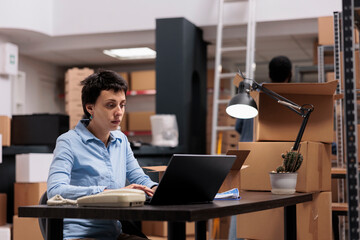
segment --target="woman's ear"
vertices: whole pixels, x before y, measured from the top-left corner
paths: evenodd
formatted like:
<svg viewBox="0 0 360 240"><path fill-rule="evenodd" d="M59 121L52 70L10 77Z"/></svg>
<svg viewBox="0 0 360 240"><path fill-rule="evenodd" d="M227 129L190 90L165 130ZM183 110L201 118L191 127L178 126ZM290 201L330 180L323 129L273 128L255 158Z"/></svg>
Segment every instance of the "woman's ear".
<svg viewBox="0 0 360 240"><path fill-rule="evenodd" d="M87 104L85 105L86 109L90 115L94 115L93 114L94 108L93 110L94 106L93 104Z"/></svg>

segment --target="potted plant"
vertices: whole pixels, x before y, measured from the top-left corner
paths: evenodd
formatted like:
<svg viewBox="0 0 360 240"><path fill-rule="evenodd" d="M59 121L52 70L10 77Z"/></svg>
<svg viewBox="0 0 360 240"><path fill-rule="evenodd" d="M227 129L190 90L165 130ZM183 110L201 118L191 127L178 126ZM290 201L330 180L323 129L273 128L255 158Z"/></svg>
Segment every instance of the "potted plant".
<svg viewBox="0 0 360 240"><path fill-rule="evenodd" d="M297 171L300 167L303 160L303 155L298 151L289 150L291 151L284 153L281 155L283 159L283 164L274 171L270 172L270 179L272 190L270 191L274 194L291 194L295 193L295 191L297 180Z"/></svg>

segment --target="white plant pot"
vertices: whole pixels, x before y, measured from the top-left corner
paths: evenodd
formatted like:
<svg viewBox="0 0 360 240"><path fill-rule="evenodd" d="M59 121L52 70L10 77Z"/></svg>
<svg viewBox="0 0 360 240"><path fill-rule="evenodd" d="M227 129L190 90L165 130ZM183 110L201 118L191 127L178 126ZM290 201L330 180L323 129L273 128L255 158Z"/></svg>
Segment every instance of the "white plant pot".
<svg viewBox="0 0 360 240"><path fill-rule="evenodd" d="M274 194L291 194L295 193L296 189L295 191L297 180L297 172L293 173L281 173L271 172L269 173L270 177L270 179L272 190L270 191Z"/></svg>

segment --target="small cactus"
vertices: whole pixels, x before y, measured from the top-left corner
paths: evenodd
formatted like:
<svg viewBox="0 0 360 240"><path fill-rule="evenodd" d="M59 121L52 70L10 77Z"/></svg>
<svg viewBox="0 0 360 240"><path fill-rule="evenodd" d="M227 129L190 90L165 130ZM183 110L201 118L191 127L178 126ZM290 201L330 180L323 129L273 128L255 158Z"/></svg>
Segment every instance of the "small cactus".
<svg viewBox="0 0 360 240"><path fill-rule="evenodd" d="M277 173L292 172L296 172L300 167L302 163L303 159L303 157L301 153L296 151L292 151L284 153L281 155L283 159L283 165L278 167L276 170Z"/></svg>

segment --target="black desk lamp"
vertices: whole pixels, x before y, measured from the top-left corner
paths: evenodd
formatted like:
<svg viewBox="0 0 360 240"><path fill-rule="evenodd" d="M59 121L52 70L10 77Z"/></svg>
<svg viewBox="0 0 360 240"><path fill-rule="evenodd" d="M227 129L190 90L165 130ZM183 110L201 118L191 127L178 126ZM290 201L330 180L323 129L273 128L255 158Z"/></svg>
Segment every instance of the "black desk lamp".
<svg viewBox="0 0 360 240"><path fill-rule="evenodd" d="M238 90L238 94L233 97L230 101L226 110L227 114L231 116L236 118L245 119L254 118L258 113L256 102L254 100L250 95L251 91L258 89L262 91L275 100L301 116L303 119L303 121L298 134L294 145L292 149L293 151L297 151L299 147L305 128L311 113L314 109L313 105L309 104L305 104L301 106L270 90L259 84L251 79L245 78L241 71L234 78L240 78L240 81Z"/></svg>

